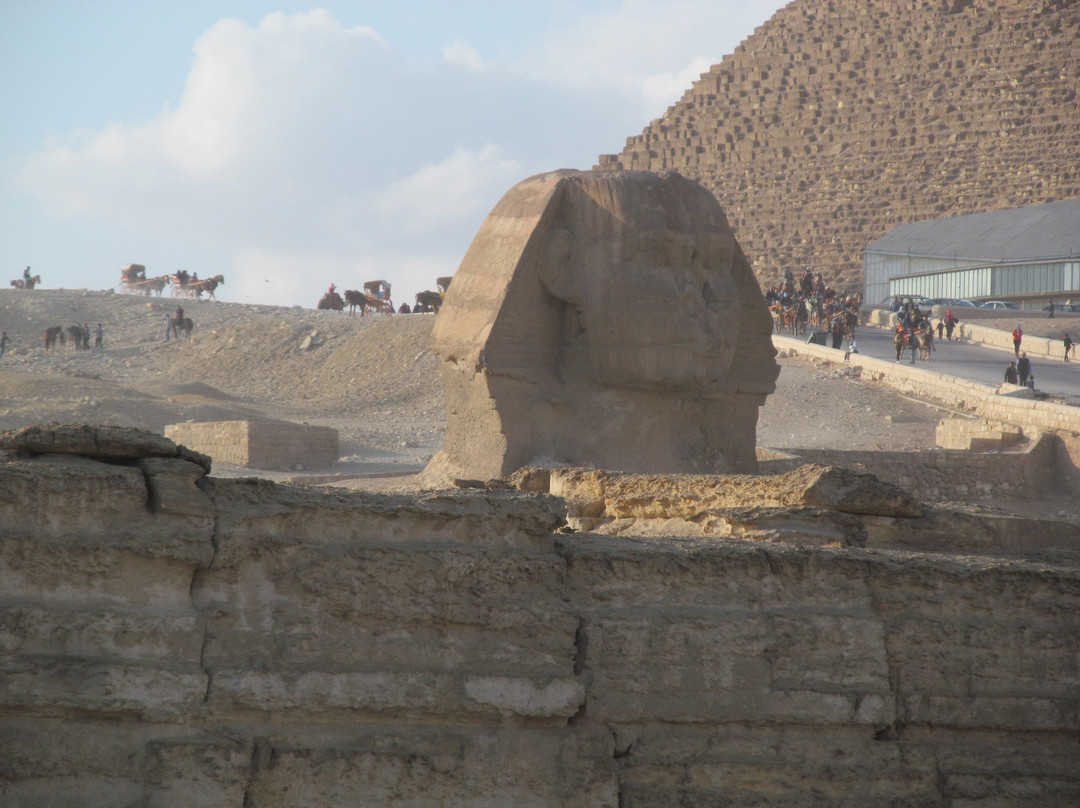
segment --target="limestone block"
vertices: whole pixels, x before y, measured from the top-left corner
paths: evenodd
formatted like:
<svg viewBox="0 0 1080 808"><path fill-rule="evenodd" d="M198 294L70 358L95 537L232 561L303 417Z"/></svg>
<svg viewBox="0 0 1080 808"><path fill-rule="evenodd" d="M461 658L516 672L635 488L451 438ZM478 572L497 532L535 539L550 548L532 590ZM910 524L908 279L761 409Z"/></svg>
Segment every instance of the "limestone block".
<svg viewBox="0 0 1080 808"><path fill-rule="evenodd" d="M8 538L0 541L0 590L8 597L26 598L29 602L46 604L52 599L65 606L80 601L92 602L91 611L95 611L99 603L114 605L148 606L178 614L189 608L192 573L199 566L209 562L213 554L212 537L203 535L200 542L157 543L152 532L148 536L129 539L126 546L77 546L70 541L50 542L46 540ZM161 558L167 552L180 558Z"/></svg>
<svg viewBox="0 0 1080 808"><path fill-rule="evenodd" d="M444 730L363 733L333 748L276 747L271 751L273 764L258 771L249 791L253 805L317 805L334 808L357 806L438 805L448 808L487 805L512 805L524 808L552 808L586 806L614 808L620 804L610 733L603 731L565 733L515 729L495 730L479 728L468 732Z"/></svg>
<svg viewBox="0 0 1080 808"><path fill-rule="evenodd" d="M131 609L110 609L98 604L93 607L80 604L30 603L24 600L0 606L0 653L10 658L20 657L29 659L64 658L103 659L130 662L177 662L198 665L202 650L203 636L201 619L193 613L167 614L135 611Z"/></svg>
<svg viewBox="0 0 1080 808"><path fill-rule="evenodd" d="M36 709L54 713L63 710L136 716L150 720L176 719L194 714L201 708L209 679L204 672L194 667L118 664L89 660L0 658L0 703L9 708Z"/></svg>
<svg viewBox="0 0 1080 808"><path fill-rule="evenodd" d="M252 748L250 744L234 741L210 741L168 740L151 742L148 746L147 797L146 805L150 808L181 808L197 805L201 808L234 808L243 804L251 770Z"/></svg>
<svg viewBox="0 0 1080 808"><path fill-rule="evenodd" d="M456 543L543 550L552 548L554 532L565 523L561 504L549 497L511 492L439 492L419 497L303 489L293 486L280 486L266 481L205 479L203 487L215 504L219 534L229 537L219 549L218 561L228 566L239 555L258 551L258 545L278 539L332 542L391 544L398 543Z"/></svg>
<svg viewBox="0 0 1080 808"><path fill-rule="evenodd" d="M104 805L138 805L144 792L141 731L130 724L125 731L117 722L95 721L84 716L75 722L70 715L52 718L39 714L18 716L7 713L0 722L0 793L6 806L34 806L53 805L68 808L97 808Z"/></svg>
<svg viewBox="0 0 1080 808"><path fill-rule="evenodd" d="M602 604L605 609L633 609L703 607L736 611L785 609L796 603L803 609L852 613L870 613L873 604L862 565L845 553L768 545L753 546L741 542L712 538L674 542L652 537L630 541L591 536L562 536L558 542L568 561L567 586L574 606L589 615L594 604Z"/></svg>
<svg viewBox="0 0 1080 808"><path fill-rule="evenodd" d="M84 548L103 547L128 547L148 557L206 564L213 552L212 537L213 529L210 520L197 522L165 513L155 515L148 510L149 495L143 473L139 468L60 454L0 462L0 538L66 544Z"/></svg>
<svg viewBox="0 0 1080 808"><path fill-rule="evenodd" d="M215 514L213 504L195 484L205 475L205 471L198 465L182 459L142 458L138 464L144 473L149 491L149 506L152 512L203 518L209 520L206 527L212 531Z"/></svg>
<svg viewBox="0 0 1080 808"><path fill-rule="evenodd" d="M522 705L559 703L567 692L565 680L581 702L580 686L572 682L577 620L561 596L564 564L555 554L509 553L462 546L421 545L416 547L313 546L304 542L275 543L273 553L235 566L217 566L200 576L191 592L197 607L211 613L202 661L214 674L212 702L320 711L333 704L363 711L394 709L452 712L495 712L514 703L476 686L476 698L467 693L464 682L481 671L497 680L506 679L506 693L518 692Z"/></svg>
<svg viewBox="0 0 1080 808"><path fill-rule="evenodd" d="M935 761L931 750L912 744L874 742L868 734L840 727L799 729L732 725L675 731L658 727L625 730L629 746L619 758L623 805L636 808L731 805L827 805L853 808L896 800L903 804L938 804ZM867 771L875 772L870 778L859 774Z"/></svg>
<svg viewBox="0 0 1080 808"><path fill-rule="evenodd" d="M639 475L579 469L555 469L550 472L550 493L569 500L571 516L619 518L696 519L709 512L733 509L818 507L854 514L914 517L921 515L923 509L911 496L892 483L884 482L869 474L844 468L806 464L784 474L769 477L742 475Z"/></svg>
<svg viewBox="0 0 1080 808"><path fill-rule="evenodd" d="M447 430L443 448L424 473L432 483L503 477L528 464L578 465L646 472L753 471L757 410L774 387L778 369L770 341L771 321L756 281L717 201L700 186L672 173L558 171L529 178L510 190L487 217L464 258L434 326L432 349L440 359L447 393Z"/></svg>
<svg viewBox="0 0 1080 808"><path fill-rule="evenodd" d="M271 469L317 468L331 465L338 459L338 433L332 428L297 424L285 421L269 419L251 419L234 421L190 422L167 425L164 430L167 437L191 447L224 463L255 468Z"/></svg>
<svg viewBox="0 0 1080 808"><path fill-rule="evenodd" d="M790 615L780 618L746 614L730 615L701 611L681 617L659 614L656 619L599 618L586 624L586 672L591 676L588 715L610 721L659 720L685 722L768 721L792 723L835 724L867 723L879 726L893 722L895 714L880 626L864 620L865 627L851 627L853 622L816 616L803 622ZM837 638L848 647L830 660L805 651L824 642L820 632L825 624L834 649ZM805 674L796 673L801 661L806 667Z"/></svg>

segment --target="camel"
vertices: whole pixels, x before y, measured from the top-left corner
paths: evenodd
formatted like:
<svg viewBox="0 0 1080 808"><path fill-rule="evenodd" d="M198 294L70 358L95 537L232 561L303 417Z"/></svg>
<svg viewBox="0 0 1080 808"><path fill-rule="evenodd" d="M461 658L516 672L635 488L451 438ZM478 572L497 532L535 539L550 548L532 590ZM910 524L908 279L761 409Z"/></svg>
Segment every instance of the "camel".
<svg viewBox="0 0 1080 808"><path fill-rule="evenodd" d="M339 311L344 309L345 303L341 296L336 291L324 294L317 304L317 308L321 310L334 310Z"/></svg>

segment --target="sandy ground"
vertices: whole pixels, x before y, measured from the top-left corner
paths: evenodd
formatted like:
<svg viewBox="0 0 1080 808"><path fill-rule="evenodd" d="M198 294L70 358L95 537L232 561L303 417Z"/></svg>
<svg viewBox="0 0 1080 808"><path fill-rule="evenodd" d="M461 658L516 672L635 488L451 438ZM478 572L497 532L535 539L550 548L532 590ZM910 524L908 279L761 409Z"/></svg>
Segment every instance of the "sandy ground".
<svg viewBox="0 0 1080 808"><path fill-rule="evenodd" d="M312 482L359 475L405 474L419 470L440 447L445 426L442 383L429 344L433 315L350 316L344 312L138 296L104 291L38 289L30 291L0 290L0 328L8 332L8 349L0 361L0 429L53 421L116 424L162 432L165 425L190 420L222 420L261 416L337 428L342 459L333 467L282 473L215 465L215 475L252 475ZM861 379L857 370L804 359L781 357L782 370L776 390L760 413L758 445L782 449L810 448L931 450L937 421L945 414L939 407L894 393L883 385ZM104 329L104 348L78 352L69 345L46 355L42 341L45 327L87 323L92 331L100 321ZM192 338L165 342L163 322L180 301L196 325ZM1057 335L1080 319L1024 318L1027 333ZM1000 327L1012 329L1016 317L1001 317Z"/></svg>

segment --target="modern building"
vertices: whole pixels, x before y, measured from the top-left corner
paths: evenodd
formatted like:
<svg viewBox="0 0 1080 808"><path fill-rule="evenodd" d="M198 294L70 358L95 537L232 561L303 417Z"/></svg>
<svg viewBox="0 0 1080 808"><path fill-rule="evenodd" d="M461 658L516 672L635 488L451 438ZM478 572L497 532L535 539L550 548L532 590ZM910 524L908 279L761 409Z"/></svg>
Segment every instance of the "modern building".
<svg viewBox="0 0 1080 808"><path fill-rule="evenodd" d="M1080 302L1080 198L1022 208L898 225L864 251L865 302L878 303L891 296L919 295L932 298L1009 299L1029 308L1041 308L1048 300Z"/></svg>

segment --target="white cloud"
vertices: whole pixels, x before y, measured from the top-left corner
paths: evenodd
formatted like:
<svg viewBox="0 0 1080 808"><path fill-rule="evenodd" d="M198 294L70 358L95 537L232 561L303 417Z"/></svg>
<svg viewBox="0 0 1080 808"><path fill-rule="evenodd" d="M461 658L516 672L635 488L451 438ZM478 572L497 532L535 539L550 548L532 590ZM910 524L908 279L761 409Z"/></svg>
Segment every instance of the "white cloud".
<svg viewBox="0 0 1080 808"><path fill-rule="evenodd" d="M479 70L483 65L479 52L471 45L459 39L455 39L452 44L443 48L443 55L448 64L465 67L474 70Z"/></svg>
<svg viewBox="0 0 1080 808"><path fill-rule="evenodd" d="M768 17L788 0L744 0L735 3L716 0L627 0L609 10L579 18L573 25L553 30L542 40L540 54L529 54L529 66L522 69L536 76L545 76L573 90L584 91L604 86L636 101L656 118L685 92L696 78L737 46L740 34Z"/></svg>
<svg viewBox="0 0 1080 808"><path fill-rule="evenodd" d="M479 213L486 214L491 199L522 177L523 166L517 161L504 157L500 148L494 144L489 144L477 153L460 148L439 164L429 163L411 175L390 185L377 202L379 212L396 220L402 229L414 232L425 232L473 218Z"/></svg>
<svg viewBox="0 0 1080 808"><path fill-rule="evenodd" d="M326 11L268 15L255 27L230 18L215 23L193 46L193 60L182 95L150 121L120 124L51 141L26 163L20 180L50 209L174 244L188 244L193 255L219 255L228 275L223 298L313 306L331 279L344 289L353 282L394 275L396 293L432 287L436 275L452 273L488 210L512 184L532 173L567 166L590 167L599 153L617 149L643 118L658 116L712 60L719 14L705 0L629 0L608 12L533 38L539 50L511 64L486 61L468 40L455 38L436 63L410 60L369 27L345 27ZM184 265L188 259L170 254L168 259Z"/></svg>

